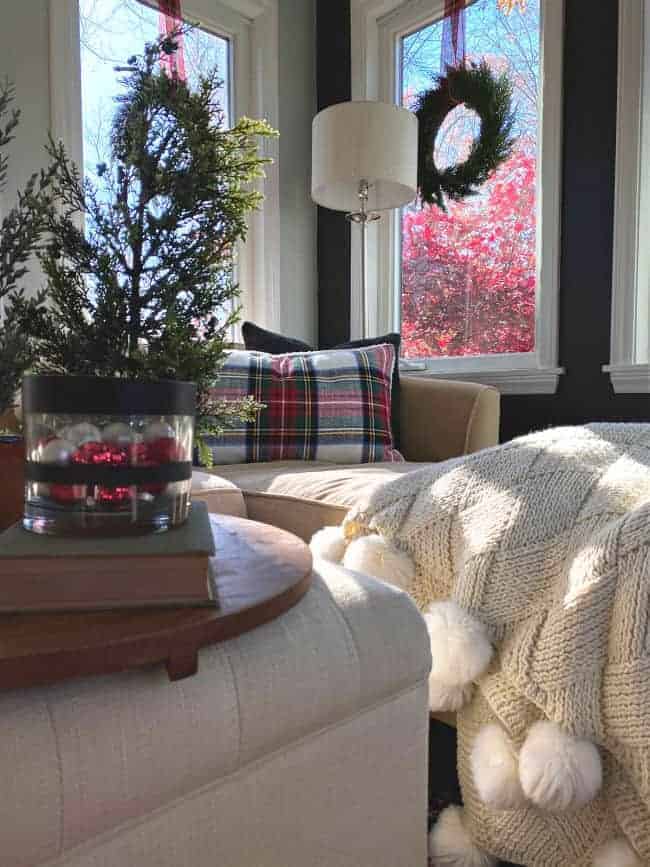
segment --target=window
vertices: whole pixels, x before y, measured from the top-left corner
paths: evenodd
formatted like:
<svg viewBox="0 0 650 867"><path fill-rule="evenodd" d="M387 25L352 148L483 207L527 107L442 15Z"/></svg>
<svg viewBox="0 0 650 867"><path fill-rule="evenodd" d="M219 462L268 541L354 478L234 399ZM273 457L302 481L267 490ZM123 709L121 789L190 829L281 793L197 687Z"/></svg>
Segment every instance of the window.
<svg viewBox="0 0 650 867"><path fill-rule="evenodd" d="M476 197L448 205L447 214L434 206L412 205L383 220L376 231L371 279L386 289L377 298L374 323L378 329L401 327L405 368L428 375L452 376L492 383L509 393L555 392L560 371L557 365L557 311L559 232L561 40L563 12L561 0L527 0L508 11L494 0L472 0L465 10L466 55L469 62L485 59L496 72L507 71L513 86L517 141L511 157L494 174ZM353 7L353 40L366 46L356 72L360 83L354 98L377 98L413 107L418 94L440 73L444 7L442 0L412 0L408 3L356 0ZM436 162L442 166L462 160L480 127L478 117L460 106L448 116L435 144Z"/></svg>
<svg viewBox="0 0 650 867"><path fill-rule="evenodd" d="M123 64L130 55L140 53L145 43L156 39L159 33L159 16L157 0L50 0L51 125L53 137L63 140L71 156L91 178L98 163L104 162L110 125L115 108L113 100L119 89L114 65ZM227 124L244 115L263 117L278 127L278 15L277 0L182 0L183 16L198 27L184 38L184 59L189 86L202 70L217 65L222 82L221 103ZM248 238L238 257L238 279L241 287L244 315L275 326L279 305L279 186L277 141L263 142L264 155L272 158L263 183L264 209L251 216Z"/></svg>
<svg viewBox="0 0 650 867"><path fill-rule="evenodd" d="M97 164L107 161L110 152L108 136L116 106L115 96L119 89L115 67L124 64L129 56L141 53L144 43L153 42L159 35L159 13L156 9L137 0L79 0L80 48L83 138L83 164L86 174L93 175ZM198 76L216 67L222 83L218 95L220 106L224 113L224 123L229 124L231 114L230 107L232 101L230 64L232 51L232 41L229 37L204 29L196 29L185 36L183 42L183 60L188 83L190 87L197 82Z"/></svg>
<svg viewBox="0 0 650 867"><path fill-rule="evenodd" d="M449 202L447 214L434 206L406 208L402 216L400 254L401 286L401 326L405 358L464 356L533 352L535 343L536 237L536 179L539 78L539 0L529 0L525 8L517 7L507 14L492 0L479 0L466 10L467 60L487 59L494 73L507 72L513 85L513 103L516 109L516 143L512 154L475 197L457 203ZM398 38L397 57L398 98L406 107L414 108L419 93L431 86L431 75L443 73L440 64L443 22L436 21ZM435 145L436 164L441 168L463 161L480 129L479 118L461 105L447 116Z"/></svg>
<svg viewBox="0 0 650 867"><path fill-rule="evenodd" d="M650 393L650 262L647 239L650 232L650 0L626 0L619 4L618 95L613 267L611 342L610 363L604 368L610 375L614 390L619 393Z"/></svg>

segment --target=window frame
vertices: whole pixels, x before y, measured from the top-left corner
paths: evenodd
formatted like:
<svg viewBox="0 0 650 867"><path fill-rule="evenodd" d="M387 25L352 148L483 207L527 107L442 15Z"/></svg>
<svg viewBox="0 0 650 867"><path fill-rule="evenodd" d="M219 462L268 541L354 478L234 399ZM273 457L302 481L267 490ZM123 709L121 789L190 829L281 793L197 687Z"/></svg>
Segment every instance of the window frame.
<svg viewBox="0 0 650 867"><path fill-rule="evenodd" d="M198 20L205 29L229 39L232 47L229 53L231 68L231 116L235 119L245 116L264 117L276 129L279 124L279 65L278 0L186 0L183 11L189 19ZM242 293L243 317L264 322L271 328L280 328L280 219L279 196L279 147L277 139L263 139L260 144L260 155L273 160L266 167L264 180L259 182L259 189L265 194L264 207L250 215L247 240L240 248L237 265L237 274ZM54 139L63 141L71 158L83 168L79 0L49 0L50 69L50 130ZM156 9L156 0L138 0Z"/></svg>
<svg viewBox="0 0 650 867"><path fill-rule="evenodd" d="M562 148L562 81L564 0L541 0L541 43L540 54L542 93L537 175L537 284L534 352L402 361L402 368L412 374L476 381L496 386L503 394L554 394L564 368L558 367L558 334ZM352 46L352 98L396 102L396 68L394 46L401 36L442 17L444 13L444 0L351 0ZM395 329L399 324L399 276L400 211L396 210L370 228L368 234L368 282L370 286L384 286L384 291L368 299L368 317L375 334ZM353 232L351 248L351 331L357 336L360 332L360 253L358 233Z"/></svg>
<svg viewBox="0 0 650 867"><path fill-rule="evenodd" d="M609 363L602 370L609 374L615 393L650 393L650 256L640 241L650 233L650 27L650 0L626 0L619 3L617 119L611 330Z"/></svg>

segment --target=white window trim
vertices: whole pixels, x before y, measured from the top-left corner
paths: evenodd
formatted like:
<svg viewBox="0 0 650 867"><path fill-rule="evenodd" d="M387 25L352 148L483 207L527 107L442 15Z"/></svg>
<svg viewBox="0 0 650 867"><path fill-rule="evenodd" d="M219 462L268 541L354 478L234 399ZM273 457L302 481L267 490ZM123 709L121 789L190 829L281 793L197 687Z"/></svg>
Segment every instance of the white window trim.
<svg viewBox="0 0 650 867"><path fill-rule="evenodd" d="M610 362L602 368L609 374L615 393L650 393L650 258L646 242L650 228L650 48L646 51L645 25L650 18L650 0L626 0L619 5L617 124L616 154Z"/></svg>
<svg viewBox="0 0 650 867"><path fill-rule="evenodd" d="M212 14L201 16L201 23L208 29L231 38L234 48L233 89L235 118L245 115L266 119L276 130L279 125L279 59L278 0L209 0ZM277 139L265 139L260 144L261 155L272 159L265 172L266 178L259 185L265 196L263 208L250 216L248 238L239 253L238 270L244 316L274 329L280 329L280 239L279 150ZM81 167L82 162L81 76L79 40L79 0L50 0L49 10L50 32L50 125L53 138L64 142L71 158ZM157 5L151 0L144 0L151 5Z"/></svg>
<svg viewBox="0 0 650 867"><path fill-rule="evenodd" d="M506 394L554 394L564 368L558 367L558 335L562 138L562 87L564 0L542 0L541 64L543 85L538 174L538 219L543 231L538 233L537 250L536 348L534 353L426 360L403 364L406 370L426 376L471 380L493 385ZM386 59L392 49L392 35L427 19L439 18L444 8L443 0L351 0L352 63L352 99L393 101L395 90L393 63ZM397 217L393 215L370 228L368 235L368 286L385 286L386 291L368 299L368 315L375 334L394 329L398 323L396 283L397 276ZM360 334L360 254L358 233L353 231L351 249L351 330L354 335Z"/></svg>

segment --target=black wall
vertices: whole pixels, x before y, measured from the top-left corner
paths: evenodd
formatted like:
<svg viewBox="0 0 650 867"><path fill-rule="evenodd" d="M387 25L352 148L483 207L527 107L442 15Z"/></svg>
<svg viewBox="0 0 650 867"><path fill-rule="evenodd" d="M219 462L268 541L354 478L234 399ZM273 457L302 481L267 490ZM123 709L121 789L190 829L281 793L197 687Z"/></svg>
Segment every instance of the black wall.
<svg viewBox="0 0 650 867"><path fill-rule="evenodd" d="M502 403L502 439L507 439L530 430L551 425L580 423L592 420L647 420L650 416L650 396L614 395L608 377L600 371L609 358L616 120L617 0L565 0L563 173L562 234L560 273L560 364L567 369L554 396L504 396ZM321 211L318 222L320 337L323 346L344 339L348 332L350 283L349 264L349 229L341 215ZM350 98L350 20L348 0L317 0L317 79L319 108Z"/></svg>
<svg viewBox="0 0 650 867"><path fill-rule="evenodd" d="M318 307L319 346L324 348L345 342L350 338L350 294L351 290L350 271L350 225L343 214L319 207L317 217ZM319 110L336 103L351 100L350 0L317 0L316 12L317 68L317 105Z"/></svg>

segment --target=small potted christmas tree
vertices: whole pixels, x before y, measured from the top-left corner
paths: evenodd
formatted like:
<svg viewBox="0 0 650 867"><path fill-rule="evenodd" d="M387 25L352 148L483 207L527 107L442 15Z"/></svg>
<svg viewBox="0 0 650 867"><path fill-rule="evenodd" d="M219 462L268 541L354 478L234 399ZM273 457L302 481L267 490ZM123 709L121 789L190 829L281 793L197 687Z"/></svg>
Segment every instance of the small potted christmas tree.
<svg viewBox="0 0 650 867"><path fill-rule="evenodd" d="M146 47L143 56L128 59L111 131L111 159L97 167L98 185L83 179L61 144L49 143L55 203L48 213L49 240L39 256L47 280L48 312L38 326L39 375L24 380L28 491L24 526L42 532L164 530L184 520L188 509L195 405L203 424L215 411L208 395L224 357L232 325L236 319L238 290L232 270L238 244L246 235L248 214L262 203L253 181L262 176L264 161L258 154L258 138L276 134L265 122L243 119L227 129L217 97L220 82L216 70L200 78L195 89L165 71L161 58L177 49L176 33ZM256 408L250 400L228 408L250 418Z"/></svg>
<svg viewBox="0 0 650 867"><path fill-rule="evenodd" d="M49 201L47 195L48 175L42 172L33 174L22 191L17 194L15 203L5 214L0 223L0 469L3 481L0 502L0 530L4 529L20 517L24 496L24 444L14 410L22 376L34 361L34 341L30 336L40 315L43 295L27 298L22 283L28 272L29 259L33 256L42 234ZM7 81L0 86L0 192L5 192L7 184L8 160L5 150L12 140L20 119L20 111L12 106L14 95L13 87Z"/></svg>

